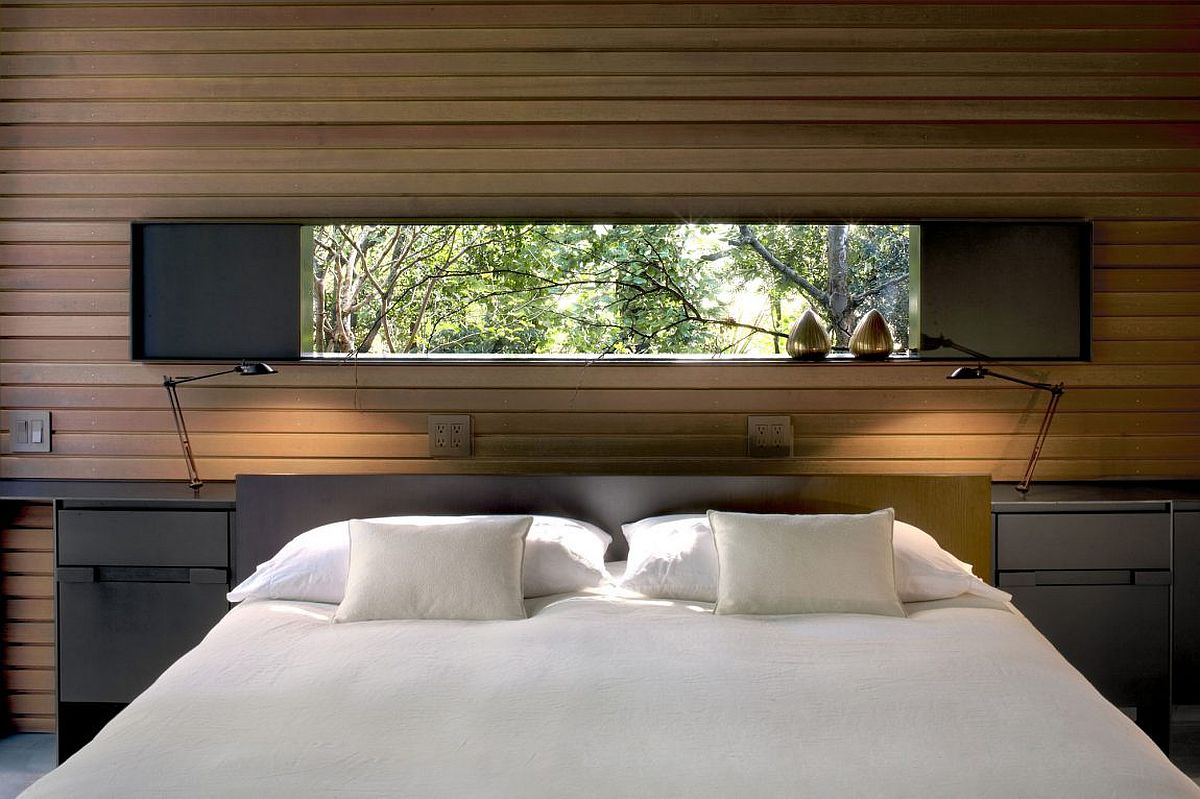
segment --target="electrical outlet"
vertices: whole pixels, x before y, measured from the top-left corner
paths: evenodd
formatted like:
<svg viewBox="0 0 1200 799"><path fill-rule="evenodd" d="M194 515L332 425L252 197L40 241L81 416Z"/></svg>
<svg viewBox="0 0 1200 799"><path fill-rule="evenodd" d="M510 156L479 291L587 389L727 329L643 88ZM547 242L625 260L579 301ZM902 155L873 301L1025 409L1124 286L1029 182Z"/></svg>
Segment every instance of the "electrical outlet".
<svg viewBox="0 0 1200 799"><path fill-rule="evenodd" d="M431 457L469 457L472 453L472 424L470 415L429 415L428 420L429 452Z"/></svg>
<svg viewBox="0 0 1200 799"><path fill-rule="evenodd" d="M748 416L747 421L747 454L752 457L790 457L793 453L793 436L790 416Z"/></svg>

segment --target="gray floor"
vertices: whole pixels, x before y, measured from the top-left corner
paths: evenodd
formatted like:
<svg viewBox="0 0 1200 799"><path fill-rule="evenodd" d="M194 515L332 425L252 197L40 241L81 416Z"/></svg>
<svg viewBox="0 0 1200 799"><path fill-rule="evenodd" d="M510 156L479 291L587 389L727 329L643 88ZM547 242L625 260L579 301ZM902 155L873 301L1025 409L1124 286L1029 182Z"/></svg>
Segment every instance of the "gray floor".
<svg viewBox="0 0 1200 799"><path fill-rule="evenodd" d="M1200 706L1180 706L1175 708L1172 717L1171 742L1171 759L1181 770L1200 785Z"/></svg>
<svg viewBox="0 0 1200 799"><path fill-rule="evenodd" d="M54 736L49 734L26 733L13 735L0 740L0 799L11 799L54 766Z"/></svg>
<svg viewBox="0 0 1200 799"><path fill-rule="evenodd" d="M16 734L0 740L0 799L13 799L30 784L53 767L54 755L54 736L47 734ZM1200 785L1200 705L1177 709L1172 723L1172 762Z"/></svg>

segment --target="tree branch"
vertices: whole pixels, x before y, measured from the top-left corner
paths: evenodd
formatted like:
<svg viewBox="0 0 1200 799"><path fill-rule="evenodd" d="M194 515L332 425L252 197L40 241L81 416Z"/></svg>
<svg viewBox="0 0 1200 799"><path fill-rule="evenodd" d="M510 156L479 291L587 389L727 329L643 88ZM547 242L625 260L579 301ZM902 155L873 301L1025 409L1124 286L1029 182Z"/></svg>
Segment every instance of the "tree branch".
<svg viewBox="0 0 1200 799"><path fill-rule="evenodd" d="M907 280L910 276L906 273L902 273L883 280L865 289L852 297L851 304L856 307L868 298L881 292L885 289L891 286Z"/></svg>
<svg viewBox="0 0 1200 799"><path fill-rule="evenodd" d="M739 235L738 244L742 246L748 246L752 249L769 265L816 300L820 305L828 307L830 300L829 293L821 289L806 279L797 271L779 259L762 243L749 225L738 225Z"/></svg>

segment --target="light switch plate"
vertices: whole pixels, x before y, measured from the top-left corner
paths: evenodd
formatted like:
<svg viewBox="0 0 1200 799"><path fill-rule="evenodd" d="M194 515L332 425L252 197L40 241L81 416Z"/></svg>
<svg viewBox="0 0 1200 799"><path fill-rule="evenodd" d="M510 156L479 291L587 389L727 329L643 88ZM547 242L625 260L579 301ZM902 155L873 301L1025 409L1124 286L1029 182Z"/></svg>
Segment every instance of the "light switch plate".
<svg viewBox="0 0 1200 799"><path fill-rule="evenodd" d="M10 436L10 451L14 453L47 453L51 451L51 423L49 411L9 410L8 417Z"/></svg>

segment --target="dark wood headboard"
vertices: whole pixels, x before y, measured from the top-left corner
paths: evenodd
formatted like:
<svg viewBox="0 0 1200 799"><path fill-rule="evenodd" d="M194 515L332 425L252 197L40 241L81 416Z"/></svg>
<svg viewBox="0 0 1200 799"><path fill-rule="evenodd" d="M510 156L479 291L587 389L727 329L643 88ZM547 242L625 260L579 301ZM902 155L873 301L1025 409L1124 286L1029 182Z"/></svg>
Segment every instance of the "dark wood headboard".
<svg viewBox="0 0 1200 799"><path fill-rule="evenodd" d="M898 518L926 530L954 555L974 565L976 574L990 580L992 552L990 530L990 477L985 475L947 476L861 475L774 475L752 476L641 475L633 476L571 474L567 475L238 475L236 482L237 521L234 566L237 581L243 580L297 534L321 524L342 519L411 514L434 515L505 513L535 513L564 516L592 522L614 535L608 559L622 559L627 549L619 525L653 515L720 509L751 512L826 513L858 513L893 506Z"/></svg>

